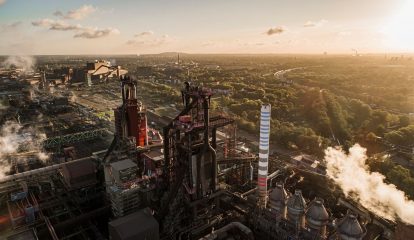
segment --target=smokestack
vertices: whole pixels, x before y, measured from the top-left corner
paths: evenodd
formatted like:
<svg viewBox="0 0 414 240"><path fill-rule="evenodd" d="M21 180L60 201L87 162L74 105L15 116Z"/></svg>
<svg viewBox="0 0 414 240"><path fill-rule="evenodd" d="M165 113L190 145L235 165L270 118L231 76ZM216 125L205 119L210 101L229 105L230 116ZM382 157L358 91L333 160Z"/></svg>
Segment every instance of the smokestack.
<svg viewBox="0 0 414 240"><path fill-rule="evenodd" d="M266 207L267 189L267 181L268 167L269 145L270 126L271 110L271 104L262 105L261 109L260 128L259 156L258 173L258 179L259 199L259 203L262 207Z"/></svg>

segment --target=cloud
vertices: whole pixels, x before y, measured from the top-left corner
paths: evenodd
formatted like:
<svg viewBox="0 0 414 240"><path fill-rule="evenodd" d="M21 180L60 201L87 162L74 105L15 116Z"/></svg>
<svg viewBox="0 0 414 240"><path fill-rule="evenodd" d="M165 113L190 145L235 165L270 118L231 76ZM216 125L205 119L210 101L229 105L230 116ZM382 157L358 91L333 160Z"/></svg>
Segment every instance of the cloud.
<svg viewBox="0 0 414 240"><path fill-rule="evenodd" d="M76 25L72 24L68 24L62 21L57 21L49 19L40 19L42 20L33 21L32 24L34 26L48 27L50 31L51 30L65 31L76 30L82 30L83 28L82 26L78 24Z"/></svg>
<svg viewBox="0 0 414 240"><path fill-rule="evenodd" d="M52 24L56 22L56 21L49 19L45 18L47 19L35 20L37 21L32 21L32 25L35 26L48 27Z"/></svg>
<svg viewBox="0 0 414 240"><path fill-rule="evenodd" d="M286 29L284 27L280 26L278 27L271 28L265 33L268 35L280 34L286 31Z"/></svg>
<svg viewBox="0 0 414 240"><path fill-rule="evenodd" d="M79 8L74 10L72 10L68 11L65 15L62 11L58 11L54 12L54 15L66 19L74 19L79 20L84 18L93 13L97 10L94 6L90 5L84 5Z"/></svg>
<svg viewBox="0 0 414 240"><path fill-rule="evenodd" d="M7 0L0 0L0 6L4 4L6 1Z"/></svg>
<svg viewBox="0 0 414 240"><path fill-rule="evenodd" d="M206 47L215 46L218 44L216 42L210 41L204 41L206 42L202 42L201 45L201 46Z"/></svg>
<svg viewBox="0 0 414 240"><path fill-rule="evenodd" d="M81 30L82 28L82 26L78 24L76 25L67 24L62 22L57 22L50 26L50 30L66 31L75 30Z"/></svg>
<svg viewBox="0 0 414 240"><path fill-rule="evenodd" d="M95 28L86 28L82 30L83 31L74 35L74 38L83 38L92 39L105 37L109 35L118 34L120 33L118 29L110 28L101 29Z"/></svg>
<svg viewBox="0 0 414 240"><path fill-rule="evenodd" d="M143 31L145 32L141 32L139 33L134 35L134 37L139 37L150 36L154 35L154 32L152 31Z"/></svg>
<svg viewBox="0 0 414 240"><path fill-rule="evenodd" d="M17 29L20 25L21 27L22 22L20 21L15 21L17 22L13 22L9 24L0 25L0 28L2 32L11 31Z"/></svg>
<svg viewBox="0 0 414 240"><path fill-rule="evenodd" d="M73 38L84 38L91 39L105 37L109 35L115 34L119 34L119 30L114 28L105 28L101 29L94 27L85 27L79 24L69 24L65 22L61 21L57 21L49 19L40 19L42 20L33 21L32 24L34 26L46 27L50 30L59 31L75 31L76 33Z"/></svg>
<svg viewBox="0 0 414 240"><path fill-rule="evenodd" d="M322 19L318 21L310 21L310 20L304 23L303 26L304 27L320 27L326 23L327 21L324 19Z"/></svg>
<svg viewBox="0 0 414 240"><path fill-rule="evenodd" d="M21 25L23 23L21 21L17 21L12 23L8 25L5 25L10 28L15 28Z"/></svg>
<svg viewBox="0 0 414 240"><path fill-rule="evenodd" d="M159 37L155 36L153 32L149 31L147 32L143 32L135 35L136 38L138 37L138 39L133 39L127 41L126 43L127 45L131 45L140 46L138 45L144 46L148 46L155 47L170 43L171 42L175 40L175 39L166 34L163 35ZM142 37L145 36L145 38L139 38ZM144 33L146 34L141 34Z"/></svg>

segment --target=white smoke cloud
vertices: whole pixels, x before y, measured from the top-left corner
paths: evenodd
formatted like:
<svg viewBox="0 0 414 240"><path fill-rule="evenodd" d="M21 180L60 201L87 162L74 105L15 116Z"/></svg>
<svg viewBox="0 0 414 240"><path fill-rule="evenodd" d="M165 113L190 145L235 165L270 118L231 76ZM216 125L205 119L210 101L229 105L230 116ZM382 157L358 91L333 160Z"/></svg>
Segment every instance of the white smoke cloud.
<svg viewBox="0 0 414 240"><path fill-rule="evenodd" d="M377 172L370 172L366 163L366 149L357 144L349 149L349 154L346 154L342 149L328 148L325 152L325 160L327 164L327 175L331 178L341 187L344 193L360 203L366 208L380 216L392 220L399 219L407 223L414 224L414 201L408 200L404 193L396 188L396 186L385 182L385 176Z"/></svg>
<svg viewBox="0 0 414 240"><path fill-rule="evenodd" d="M41 144L46 138L46 135L38 132L32 128L24 128L16 122L10 121L6 121L0 130L0 179L3 178L10 169L11 165L10 160L10 155L13 155L12 158L18 161L25 159L18 156L18 153L23 152L32 152L36 155L38 159L42 161L46 161L49 157L46 153L42 151Z"/></svg>
<svg viewBox="0 0 414 240"><path fill-rule="evenodd" d="M23 69L23 71L33 71L36 61L33 57L29 56L18 55L16 56L10 56L0 65L6 68L15 67Z"/></svg>

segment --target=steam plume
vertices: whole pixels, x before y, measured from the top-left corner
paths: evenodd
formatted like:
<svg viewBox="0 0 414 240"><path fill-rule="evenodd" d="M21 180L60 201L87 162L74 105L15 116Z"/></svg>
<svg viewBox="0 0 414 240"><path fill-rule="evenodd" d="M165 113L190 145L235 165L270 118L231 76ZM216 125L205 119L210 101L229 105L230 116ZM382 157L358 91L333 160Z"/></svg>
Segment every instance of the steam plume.
<svg viewBox="0 0 414 240"><path fill-rule="evenodd" d="M414 201L408 200L404 193L397 189L395 185L384 182L385 176L377 172L370 172L365 162L367 158L366 153L366 149L357 144L349 149L348 156L342 149L328 148L325 152L325 159L327 163L327 175L331 178L341 187L344 193L360 203L368 209L378 215L391 220L399 219L407 223L414 224Z"/></svg>
<svg viewBox="0 0 414 240"><path fill-rule="evenodd" d="M9 161L9 155L15 155L11 157L18 161L23 160L22 157L18 156L18 153L23 152L32 152L39 160L44 161L48 159L48 155L42 151L41 146L42 141L47 137L43 134L39 133L35 130L31 128L24 128L19 124L15 122L11 121L7 121L0 129L0 179L3 178L10 169L11 165Z"/></svg>
<svg viewBox="0 0 414 240"><path fill-rule="evenodd" d="M34 70L35 62L36 62L34 58L30 56L9 56L1 65L6 68L16 67L18 68L22 68L24 72L28 71L32 71Z"/></svg>

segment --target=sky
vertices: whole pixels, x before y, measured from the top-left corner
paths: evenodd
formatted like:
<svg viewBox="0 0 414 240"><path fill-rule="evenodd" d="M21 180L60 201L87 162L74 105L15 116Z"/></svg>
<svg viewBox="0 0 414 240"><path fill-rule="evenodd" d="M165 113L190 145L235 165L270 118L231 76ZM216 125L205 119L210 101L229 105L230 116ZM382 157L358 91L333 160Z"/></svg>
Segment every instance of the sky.
<svg viewBox="0 0 414 240"><path fill-rule="evenodd" d="M350 54L356 50L360 53L414 52L414 14L410 14L414 7L414 1L410 0L241 0L120 0L72 1L42 0L31 1L23 0L0 0L0 55L99 54L140 54L170 52L205 53L295 53L318 54L325 52Z"/></svg>

